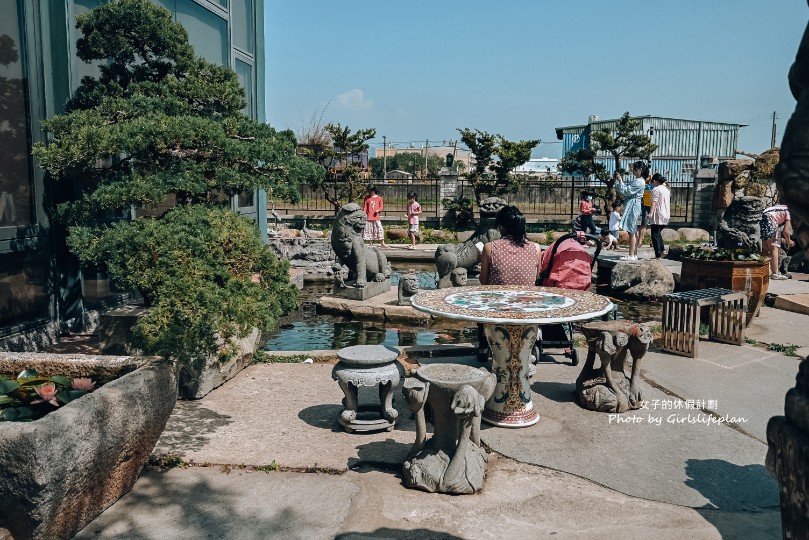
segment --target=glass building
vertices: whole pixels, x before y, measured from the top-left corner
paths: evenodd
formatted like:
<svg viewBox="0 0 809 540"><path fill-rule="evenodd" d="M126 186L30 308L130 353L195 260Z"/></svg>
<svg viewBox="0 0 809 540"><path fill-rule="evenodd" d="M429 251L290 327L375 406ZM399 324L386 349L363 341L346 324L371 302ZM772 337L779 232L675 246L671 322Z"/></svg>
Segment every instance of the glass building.
<svg viewBox="0 0 809 540"><path fill-rule="evenodd" d="M63 232L58 225L50 222L47 210L51 202L62 198L60 191L73 187L50 182L34 164L31 154L32 143L45 139L40 126L43 119L64 111L64 104L83 76L97 74L97 67L83 62L75 55L75 16L100 4L105 0L0 0L0 179L0 350L33 350L49 344L59 334L60 326L80 323L86 310L101 308L120 302L126 292L116 290L101 269L81 268L65 248ZM246 114L260 121L265 120L264 99L263 0L152 0L170 11L186 29L197 54L212 62L230 67L237 73L246 93ZM266 235L266 194L259 191L233 198L233 209L257 220Z"/></svg>

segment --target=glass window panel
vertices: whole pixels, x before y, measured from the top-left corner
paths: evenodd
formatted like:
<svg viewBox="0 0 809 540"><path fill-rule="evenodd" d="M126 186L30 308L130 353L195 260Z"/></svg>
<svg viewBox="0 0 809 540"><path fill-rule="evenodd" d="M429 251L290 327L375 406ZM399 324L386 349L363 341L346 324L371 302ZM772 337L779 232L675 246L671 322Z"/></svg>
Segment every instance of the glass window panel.
<svg viewBox="0 0 809 540"><path fill-rule="evenodd" d="M0 11L3 15L0 19L0 227L27 225L33 223L32 186L32 174L30 156L25 67L23 63L21 33L21 21L17 0L0 0Z"/></svg>
<svg viewBox="0 0 809 540"><path fill-rule="evenodd" d="M190 43L194 48L197 55L213 63L225 66L230 66L227 22L207 9L190 0L177 0L176 18L188 31Z"/></svg>
<svg viewBox="0 0 809 540"><path fill-rule="evenodd" d="M255 119L255 95L253 79L252 66L238 59L236 61L236 72L240 83L245 92L246 107L243 112L248 116Z"/></svg>
<svg viewBox="0 0 809 540"><path fill-rule="evenodd" d="M49 316L49 303L47 289L49 265L42 251L28 251L30 252L7 253L0 256L0 327L11 324L25 322L34 319Z"/></svg>
<svg viewBox="0 0 809 540"><path fill-rule="evenodd" d="M255 205L254 200L254 191L250 191L248 192L240 192L237 197L237 204L239 208L253 207Z"/></svg>
<svg viewBox="0 0 809 540"><path fill-rule="evenodd" d="M233 45L247 52L254 53L254 27L253 0L232 0L231 5L231 17Z"/></svg>

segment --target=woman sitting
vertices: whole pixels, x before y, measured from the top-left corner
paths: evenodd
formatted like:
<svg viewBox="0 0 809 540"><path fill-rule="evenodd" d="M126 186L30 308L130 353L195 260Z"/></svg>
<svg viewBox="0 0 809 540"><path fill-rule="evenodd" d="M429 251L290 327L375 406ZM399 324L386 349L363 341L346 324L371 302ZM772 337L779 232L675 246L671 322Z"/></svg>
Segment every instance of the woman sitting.
<svg viewBox="0 0 809 540"><path fill-rule="evenodd" d="M540 271L541 259L541 249L539 245L526 239L526 223L523 215L515 206L506 206L497 213L494 226L502 238L485 244L481 256L481 268L479 277L481 285L519 285L534 286ZM487 361L489 352L481 324L478 328L480 338L478 355L481 361Z"/></svg>

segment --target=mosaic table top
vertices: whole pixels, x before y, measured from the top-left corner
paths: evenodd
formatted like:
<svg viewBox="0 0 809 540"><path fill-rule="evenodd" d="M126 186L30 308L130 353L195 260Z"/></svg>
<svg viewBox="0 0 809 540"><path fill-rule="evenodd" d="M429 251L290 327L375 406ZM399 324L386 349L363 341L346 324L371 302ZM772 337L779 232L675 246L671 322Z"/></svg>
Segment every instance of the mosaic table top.
<svg viewBox="0 0 809 540"><path fill-rule="evenodd" d="M608 298L594 293L550 287L506 286L493 285L439 289L422 291L413 297L411 301L414 308L437 316L486 323L519 324L549 324L585 320L598 317L610 311L614 307Z"/></svg>

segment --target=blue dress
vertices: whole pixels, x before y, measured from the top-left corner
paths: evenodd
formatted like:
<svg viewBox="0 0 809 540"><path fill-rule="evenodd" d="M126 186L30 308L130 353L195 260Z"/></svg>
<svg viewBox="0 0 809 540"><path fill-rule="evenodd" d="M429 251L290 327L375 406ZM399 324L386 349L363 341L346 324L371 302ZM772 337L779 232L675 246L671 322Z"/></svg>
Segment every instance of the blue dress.
<svg viewBox="0 0 809 540"><path fill-rule="evenodd" d="M617 191L624 199L624 213L621 220L620 227L630 233L637 233L638 221L641 211L643 194L645 187L645 183L643 178L635 178L628 182L620 182L615 185Z"/></svg>

